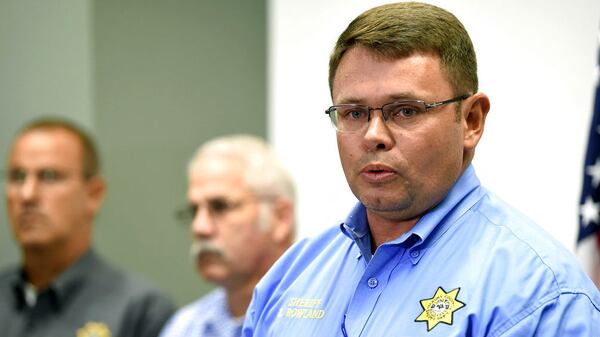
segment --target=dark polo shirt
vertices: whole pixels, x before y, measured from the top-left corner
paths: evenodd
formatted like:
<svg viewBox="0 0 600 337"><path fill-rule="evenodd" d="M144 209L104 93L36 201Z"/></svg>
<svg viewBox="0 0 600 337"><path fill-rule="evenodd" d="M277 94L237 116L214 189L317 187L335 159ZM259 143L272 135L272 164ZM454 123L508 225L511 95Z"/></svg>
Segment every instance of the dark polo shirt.
<svg viewBox="0 0 600 337"><path fill-rule="evenodd" d="M21 268L13 268L0 273L0 336L9 337L153 337L158 335L163 325L173 312L173 305L162 293L142 279L109 265L93 252L89 251L77 262L57 278L48 289L38 293L37 300L33 307L27 304L25 289L26 285Z"/></svg>

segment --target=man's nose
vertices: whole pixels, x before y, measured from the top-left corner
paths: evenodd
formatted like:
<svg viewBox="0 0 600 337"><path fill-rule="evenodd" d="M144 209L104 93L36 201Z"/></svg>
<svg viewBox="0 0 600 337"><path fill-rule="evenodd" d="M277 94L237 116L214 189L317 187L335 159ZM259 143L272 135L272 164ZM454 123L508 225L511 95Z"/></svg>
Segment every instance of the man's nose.
<svg viewBox="0 0 600 337"><path fill-rule="evenodd" d="M394 139L392 131L384 117L383 113L380 108L371 110L370 118L365 135L365 140L369 149L378 150L388 150L392 148L394 144Z"/></svg>
<svg viewBox="0 0 600 337"><path fill-rule="evenodd" d="M35 200L38 196L39 192L39 182L33 177L27 177L22 184L18 185L18 193L22 200L27 201Z"/></svg>
<svg viewBox="0 0 600 337"><path fill-rule="evenodd" d="M216 232L216 227L210 213L206 207L198 207L196 213L192 222L191 229L193 235L197 238L208 238L213 236Z"/></svg>

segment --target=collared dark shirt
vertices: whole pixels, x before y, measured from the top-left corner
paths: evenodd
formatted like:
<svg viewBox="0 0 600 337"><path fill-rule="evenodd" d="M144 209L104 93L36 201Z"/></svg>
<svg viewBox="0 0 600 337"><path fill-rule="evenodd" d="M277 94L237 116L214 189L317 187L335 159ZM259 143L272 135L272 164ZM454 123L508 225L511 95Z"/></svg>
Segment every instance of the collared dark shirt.
<svg viewBox="0 0 600 337"><path fill-rule="evenodd" d="M169 299L143 279L113 267L108 264L91 250L78 261L57 278L48 288L38 293L36 302L32 307L27 303L25 295L26 282L21 268L11 268L0 273L0 337L66 337L70 336L83 337L154 337L158 335L163 325L173 312L173 306Z"/></svg>

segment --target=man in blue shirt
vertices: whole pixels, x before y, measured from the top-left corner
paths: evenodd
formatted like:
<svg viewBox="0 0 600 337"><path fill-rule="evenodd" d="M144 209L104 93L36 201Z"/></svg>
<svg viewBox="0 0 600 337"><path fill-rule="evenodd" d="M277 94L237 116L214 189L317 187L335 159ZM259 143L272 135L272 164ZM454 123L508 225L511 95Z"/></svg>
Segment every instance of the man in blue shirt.
<svg viewBox="0 0 600 337"><path fill-rule="evenodd" d="M180 213L190 226L194 241L191 251L199 272L207 280L220 286L212 292L179 310L169 321L161 333L160 337L239 337L245 313L250 302L255 285L271 266L292 243L294 236L294 190L291 178L268 145L261 138L247 135L233 135L216 138L202 145L191 160L188 167L189 180L187 196L190 205Z"/></svg>
<svg viewBox="0 0 600 337"><path fill-rule="evenodd" d="M330 60L329 84L334 105L326 111L335 127L340 158L348 184L359 201L343 223L315 238L299 242L286 253L257 285L244 325L242 336L274 336L297 337L324 336L364 337L393 336L600 336L600 294L567 250L528 219L481 186L471 163L476 146L482 135L490 104L487 96L479 91L474 48L466 30L454 15L436 6L411 2L385 5L371 9L357 17L339 37Z"/></svg>

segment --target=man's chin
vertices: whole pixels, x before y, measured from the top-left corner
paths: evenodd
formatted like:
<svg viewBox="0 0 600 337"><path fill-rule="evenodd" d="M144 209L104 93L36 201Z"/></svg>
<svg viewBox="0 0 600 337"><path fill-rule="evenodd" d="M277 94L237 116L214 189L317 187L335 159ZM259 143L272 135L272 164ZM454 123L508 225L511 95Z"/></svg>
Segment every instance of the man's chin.
<svg viewBox="0 0 600 337"><path fill-rule="evenodd" d="M201 259L198 259L197 267L198 271L202 277L206 280L210 282L219 284L223 279L227 276L228 272L226 267L222 260L215 258L205 258Z"/></svg>
<svg viewBox="0 0 600 337"><path fill-rule="evenodd" d="M48 226L37 221L35 222L19 222L14 228L13 226L14 233L18 241L21 246L26 247L46 246L50 244L52 240L53 234Z"/></svg>
<svg viewBox="0 0 600 337"><path fill-rule="evenodd" d="M380 196L367 196L360 199L363 204L368 209L375 212L382 213L391 213L406 212L412 206L411 201L406 198L387 198Z"/></svg>
<svg viewBox="0 0 600 337"><path fill-rule="evenodd" d="M27 236L21 235L18 240L21 247L25 250L32 252L38 251L42 252L47 250L53 246L51 241L47 238L43 238Z"/></svg>

